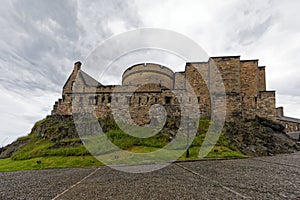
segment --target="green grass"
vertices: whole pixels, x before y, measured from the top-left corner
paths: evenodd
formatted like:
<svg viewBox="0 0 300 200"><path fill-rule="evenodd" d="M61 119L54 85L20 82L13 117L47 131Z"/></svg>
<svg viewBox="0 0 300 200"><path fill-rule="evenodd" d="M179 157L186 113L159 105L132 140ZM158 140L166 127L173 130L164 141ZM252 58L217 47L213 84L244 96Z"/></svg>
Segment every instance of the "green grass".
<svg viewBox="0 0 300 200"><path fill-rule="evenodd" d="M18 141L23 141L31 139L35 136L31 134L26 136L20 137L16 140Z"/></svg>
<svg viewBox="0 0 300 200"><path fill-rule="evenodd" d="M12 155L11 159L14 160L24 160L37 157L56 156L78 156L89 155L89 153L87 149L82 145L81 145L74 147L72 147L51 148L55 143L50 141L39 138L34 138L31 142L24 146L18 151Z"/></svg>
<svg viewBox="0 0 300 200"><path fill-rule="evenodd" d="M21 170L38 170L42 169L61 168L77 168L93 166L103 166L103 164L93 157L91 156L70 156L66 157L62 156L51 156L47 157L40 157L23 160L14 160L10 158L2 159L0 159L0 172L18 171ZM41 164L37 164L37 160L41 160Z"/></svg>
<svg viewBox="0 0 300 200"><path fill-rule="evenodd" d="M106 135L110 140L112 142L116 145L122 149L127 149L133 146L142 146L155 147L160 148L169 143L170 137L168 134L161 132L151 137L147 138L140 138L129 135L120 130L111 130L107 132Z"/></svg>
<svg viewBox="0 0 300 200"><path fill-rule="evenodd" d="M204 158L247 158L247 156L239 152L233 150L227 147L223 146L214 146L210 153ZM217 150L216 152L214 151Z"/></svg>
<svg viewBox="0 0 300 200"><path fill-rule="evenodd" d="M148 138L144 138L134 137L125 133L118 128L116 124L108 120L99 120L100 123L104 123L109 130L106 135L109 140L117 146L126 151L116 151L106 146L106 138L97 136L90 138L84 138L83 141L89 141L91 145L87 147L93 152L99 152L99 148L104 149L99 156L109 160L114 164L122 163L133 164L140 160L147 162L164 159L171 159L179 157L178 160L188 160L199 159L199 152L205 138L210 123L210 119L201 119L198 128L199 135L196 136L189 148L190 156L186 159L185 151L177 149L158 151L169 143L172 139L169 134L162 132ZM29 142L21 148L8 159L0 159L0 171L6 171L27 170L36 169L59 168L78 167L97 166L104 165L95 158L91 156L89 152L84 145L70 146L66 146L54 148L57 143L74 143L81 138L64 139L55 142L38 137L34 133L27 136L19 138L18 141L28 140ZM230 143L227 137L223 134L221 134L215 146L212 147L206 158L244 158L246 156L238 152ZM44 123L53 122L47 118L36 123L35 126L38 126ZM59 124L55 124L46 131L52 131L49 129L59 127ZM36 160L41 160L42 164L37 164ZM137 153L137 155L129 154L127 152ZM118 160L114 159L116 154L118 154ZM177 123L173 119L172 123ZM183 142L186 142L184 137ZM210 143L207 143L209 148Z"/></svg>

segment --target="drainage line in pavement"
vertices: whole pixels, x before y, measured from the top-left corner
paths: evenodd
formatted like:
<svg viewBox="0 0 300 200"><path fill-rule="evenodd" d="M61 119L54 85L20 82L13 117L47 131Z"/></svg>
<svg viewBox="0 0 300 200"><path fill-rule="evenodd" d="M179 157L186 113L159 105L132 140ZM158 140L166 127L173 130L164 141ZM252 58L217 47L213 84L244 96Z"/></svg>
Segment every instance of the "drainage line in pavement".
<svg viewBox="0 0 300 200"><path fill-rule="evenodd" d="M218 182L214 180L209 179L209 178L198 173L186 167L184 167L184 166L177 163L174 164L185 170L197 176L207 180L214 183L216 185L223 188L224 189L244 199L251 199L251 198L244 195L226 186L225 186L219 182Z"/></svg>
<svg viewBox="0 0 300 200"><path fill-rule="evenodd" d="M52 200L56 200L57 199L70 190L78 185L83 181L97 172L100 168L100 167L96 169L92 172L76 183L74 184L70 187L65 190L52 199Z"/></svg>

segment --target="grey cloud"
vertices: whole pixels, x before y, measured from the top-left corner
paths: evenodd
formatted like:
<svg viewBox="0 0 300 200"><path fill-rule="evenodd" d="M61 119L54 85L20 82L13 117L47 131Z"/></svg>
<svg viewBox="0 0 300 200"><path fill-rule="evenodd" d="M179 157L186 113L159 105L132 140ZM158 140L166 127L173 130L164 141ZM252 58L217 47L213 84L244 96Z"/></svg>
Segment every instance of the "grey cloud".
<svg viewBox="0 0 300 200"><path fill-rule="evenodd" d="M8 60L1 68L7 68L9 64L13 71L19 74L12 76L3 74L0 79L2 84L8 88L13 87L13 81L17 82L16 87L21 88L35 88L53 91L53 87L60 88L72 68L72 62L85 57L85 50L89 51L98 44L97 40L92 39L96 37L100 41L108 37L113 34L108 28L109 20L116 19L121 19L125 21L127 25L137 24L138 20L134 17L134 13L133 9L127 1L96 1L90 2L69 0L71 1L48 1L30 0L26 1L14 1L5 15L10 17L4 25L10 29L10 32L5 34L6 41L3 41L9 49L0 48L0 60ZM94 22L96 23L95 30L88 25ZM82 18L78 19L78 12L82 12ZM89 20L89 24L85 24L85 19ZM24 76L31 77L23 81ZM78 4L83 7L78 8ZM20 42L14 41L15 39Z"/></svg>
<svg viewBox="0 0 300 200"><path fill-rule="evenodd" d="M57 0L53 0L45 2L46 1L32 0L23 0L15 2L15 6L16 10L22 18L23 22L24 22L24 26L28 26L28 23L41 21L42 22L45 20L51 19L55 22L59 24L60 26L58 31L63 31L58 33L67 37L72 40L78 38L78 32L76 31L77 25L76 26L77 16L76 10L77 6L77 2L74 0L63 0L65 1Z"/></svg>
<svg viewBox="0 0 300 200"><path fill-rule="evenodd" d="M10 113L14 121L21 122L14 127L2 124L1 129L2 135L10 133L13 138L30 131L27 127L31 127L38 117L48 114L55 100L54 96L59 94L63 85L73 68L73 62L84 59L92 49L96 47L102 40L114 34L109 27L109 23L114 20L120 20L124 21L125 27L129 29L138 25L139 23L134 6L132 6L131 1L97 1L67 0L63 1L57 0L46 1L34 0L19 0L13 1L1 0L0 17L0 68L1 72L0 77L0 90L2 93L0 100L5 107L0 118L11 121L4 116L6 112ZM13 104L8 102L18 102L24 106L19 106L17 111ZM15 115L10 112L23 113L23 115ZM50 93L51 98L47 98ZM21 101L26 99L26 103Z"/></svg>
<svg viewBox="0 0 300 200"><path fill-rule="evenodd" d="M5 35L6 41L1 41L8 45L0 47L1 56L0 59L8 61L0 67L2 68L6 68L15 73L12 77L10 73L2 74L1 80L4 87L10 87L14 85L10 82L14 82L17 89L39 87L37 88L53 91L49 86L60 85L64 76L61 71L55 67L56 62L64 59L68 59L68 55L66 49L71 48L67 46L72 38L70 32L76 33L76 26L70 26L74 27L74 31L69 31L64 24L74 21L74 25L76 21L76 15L70 15L69 17L57 15L57 8L72 12L75 8L66 3L67 1L62 2L47 1L47 3L41 3L41 1L15 1L12 5L12 9L8 10L6 15L10 16L4 25L11 31ZM47 26L46 21L52 19L54 23L60 24L59 28L54 28L48 33L44 30L52 28ZM1 35L6 33L2 31Z"/></svg>
<svg viewBox="0 0 300 200"><path fill-rule="evenodd" d="M257 41L268 29L269 27L273 25L273 20L272 16L271 16L267 18L267 19L260 23L258 23L253 27L248 27L245 29L239 30L238 33L239 43L242 45L247 45Z"/></svg>
<svg viewBox="0 0 300 200"><path fill-rule="evenodd" d="M73 67L73 62L79 60L83 61L102 41L116 33L111 27L113 23L121 21L125 30L141 27L146 23L147 27L165 28L183 33L203 43L211 55L240 54L246 59L250 57L262 59L269 70L267 77L268 84L280 94L299 96L298 65L300 61L297 57L299 52L298 38L300 29L297 19L300 2L287 3L283 1L240 1L218 2L214 5L209 1L190 1L183 4L169 0L164 5L159 1L154 2L138 0L139 4L133 0L103 0L99 1L71 0L60 1L56 0L47 1L33 0L2 0L0 10L0 101L2 106L0 138L11 133L10 137L16 137L29 131L35 121L35 116L42 117L49 113L54 101L58 98L62 87ZM281 67L278 63L283 59L288 59L282 63L294 71L290 74L281 75ZM192 5L188 8L204 8L210 12L198 13L177 5ZM123 68L117 68L120 70L107 72L107 80L111 81L117 71L120 75ZM285 43L274 43L274 39L287 42ZM20 122L13 126L8 125L12 121ZM285 51L284 55L277 53L279 49ZM13 112L11 119L5 115ZM117 23L114 27L119 28ZM284 29L284 34L280 31Z"/></svg>

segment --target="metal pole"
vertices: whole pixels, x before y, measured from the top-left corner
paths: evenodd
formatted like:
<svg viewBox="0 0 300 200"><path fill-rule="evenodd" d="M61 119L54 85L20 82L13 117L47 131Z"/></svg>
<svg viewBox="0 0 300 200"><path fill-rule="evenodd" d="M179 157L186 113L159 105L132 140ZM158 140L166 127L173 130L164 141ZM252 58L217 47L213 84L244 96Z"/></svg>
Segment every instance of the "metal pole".
<svg viewBox="0 0 300 200"><path fill-rule="evenodd" d="M187 117L187 138L186 153L186 158L189 158L189 127L190 119L191 118Z"/></svg>

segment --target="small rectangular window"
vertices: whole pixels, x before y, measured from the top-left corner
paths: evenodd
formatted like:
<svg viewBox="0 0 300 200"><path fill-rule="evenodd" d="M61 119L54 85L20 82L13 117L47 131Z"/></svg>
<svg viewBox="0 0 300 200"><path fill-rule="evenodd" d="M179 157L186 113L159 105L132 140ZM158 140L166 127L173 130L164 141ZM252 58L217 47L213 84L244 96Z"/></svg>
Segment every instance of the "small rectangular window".
<svg viewBox="0 0 300 200"><path fill-rule="evenodd" d="M94 96L90 96L89 99L89 105L94 105L95 103L95 97Z"/></svg>
<svg viewBox="0 0 300 200"><path fill-rule="evenodd" d="M131 97L130 96L126 96L126 100L127 104L129 104L131 100Z"/></svg>
<svg viewBox="0 0 300 200"><path fill-rule="evenodd" d="M98 96L95 96L95 105L98 105Z"/></svg>
<svg viewBox="0 0 300 200"><path fill-rule="evenodd" d="M89 105L93 104L92 103L92 99L90 97L89 99Z"/></svg>
<svg viewBox="0 0 300 200"><path fill-rule="evenodd" d="M171 104L171 101L172 97L165 97L165 104Z"/></svg>

